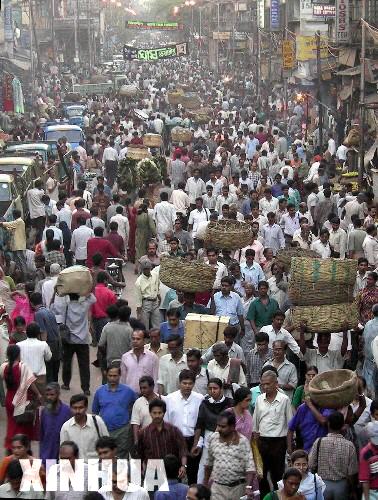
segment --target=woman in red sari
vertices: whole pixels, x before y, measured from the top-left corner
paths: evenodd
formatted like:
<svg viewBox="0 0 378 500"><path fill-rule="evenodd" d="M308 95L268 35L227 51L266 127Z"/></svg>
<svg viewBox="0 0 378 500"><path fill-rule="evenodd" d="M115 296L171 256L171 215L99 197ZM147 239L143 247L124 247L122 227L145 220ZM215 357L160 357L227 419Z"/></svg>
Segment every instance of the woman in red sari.
<svg viewBox="0 0 378 500"><path fill-rule="evenodd" d="M38 431L37 422L25 423L21 424L16 422L15 416L23 414L26 406L30 401L35 400L42 401L42 397L34 382L36 378L29 367L20 360L20 349L18 345L9 345L7 349L7 362L2 364L0 368L0 376L5 382L7 391L6 396L5 403L7 418L7 430L5 440L5 448L10 452L12 439L15 434L25 434L30 440L34 440L38 439Z"/></svg>
<svg viewBox="0 0 378 500"><path fill-rule="evenodd" d="M378 287L376 286L378 279L378 274L375 272L369 272L367 279L366 286L357 296L357 300L359 311L360 321L364 326L369 320L373 319L372 306L378 303Z"/></svg>

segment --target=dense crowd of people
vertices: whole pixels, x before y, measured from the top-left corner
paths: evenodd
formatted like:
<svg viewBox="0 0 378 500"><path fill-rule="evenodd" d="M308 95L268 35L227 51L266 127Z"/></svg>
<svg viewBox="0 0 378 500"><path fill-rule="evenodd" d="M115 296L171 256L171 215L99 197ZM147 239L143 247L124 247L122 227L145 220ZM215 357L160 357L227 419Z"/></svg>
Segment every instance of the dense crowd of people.
<svg viewBox="0 0 378 500"><path fill-rule="evenodd" d="M20 211L14 210L13 221L1 222L5 242L0 279L1 371L1 400L6 412L5 456L0 463L0 498L205 500L276 499L319 500L378 499L377 464L378 458L377 339L378 333L378 276L377 201L369 190L359 191L353 183L339 184L338 174L353 170L353 151L343 144L344 126L342 115L328 121L320 138L315 106L307 119L301 102L289 102L287 123L279 92L273 93L262 106L253 104L254 81L250 73L242 73L233 81L203 75L197 62L171 64L159 63L148 68L130 65L130 79L142 89L145 97L133 106L149 115L145 122L138 118L129 102L116 97L87 97L83 120L86 140L74 149L65 136L58 140L62 153L71 151L72 189L55 179L50 163L46 183L37 180L26 195L32 228L27 227ZM303 321L299 328L293 328L288 290L289 272L276 257L279 250L295 247L314 251L320 259L355 259L358 263L354 292L360 319L355 329L311 335ZM122 490L114 479L111 491L85 492L65 491L21 491L22 459L41 459L40 480L46 485L46 460L55 459L69 461L74 470L77 459L141 459L144 474L151 459L163 460L170 491L152 490L129 481ZM167 175L152 193L150 185L128 193L118 169L131 146L141 145L146 132L161 134L167 159ZM216 269L213 289L195 294L169 288L159 280L160 260L166 256L202 262ZM319 407L309 396L309 383L316 375L344 367L357 372L359 382L353 402L337 410ZM230 317L221 341L205 349L185 347L185 322L189 312ZM204 246L208 223L224 219L250 224L253 230L249 244L235 251ZM167 91L185 82L212 105L208 123L199 125L185 108L168 104ZM94 288L85 298L77 294L58 296L56 285L60 271L77 263L90 268ZM14 140L41 139L42 125L34 118L8 126ZM173 143L169 133L175 125L193 130L191 143ZM71 394L72 366L76 354L82 394ZM103 385L96 387L90 380L94 370L100 370ZM57 87L48 91L59 101L65 97ZM137 280L125 279L125 267L134 272ZM108 265L115 260L117 273Z"/></svg>

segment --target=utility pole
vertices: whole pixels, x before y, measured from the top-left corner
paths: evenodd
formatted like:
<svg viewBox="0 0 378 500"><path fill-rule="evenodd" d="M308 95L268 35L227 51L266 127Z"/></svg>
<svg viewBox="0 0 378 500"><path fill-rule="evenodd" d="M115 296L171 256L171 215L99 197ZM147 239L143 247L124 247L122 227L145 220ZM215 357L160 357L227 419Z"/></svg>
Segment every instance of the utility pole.
<svg viewBox="0 0 378 500"><path fill-rule="evenodd" d="M55 0L51 0L51 30L52 50L52 56L55 66L56 61L55 44L55 24L54 26L55 18Z"/></svg>
<svg viewBox="0 0 378 500"><path fill-rule="evenodd" d="M75 56L74 61L77 66L79 62L79 56L78 37L78 20L79 22L78 15L79 17L78 10L78 0L74 0L74 48Z"/></svg>
<svg viewBox="0 0 378 500"><path fill-rule="evenodd" d="M366 0L362 0L362 8L361 31L361 43L360 66L361 71L360 80L360 146L359 155L358 178L359 188L361 188L363 180L364 162L364 157L365 151L364 142L365 108L365 73L366 59L365 61L366 53L366 28L365 24L366 10Z"/></svg>
<svg viewBox="0 0 378 500"><path fill-rule="evenodd" d="M284 106L283 113L285 124L286 127L287 125L287 117L288 105L287 107L288 99L288 79L286 75L286 74L283 75L284 91ZM284 25L283 40L287 40L288 17L288 2L286 1L284 5ZM284 73L288 70L283 69L283 73ZM306 131L307 129L307 123L306 125Z"/></svg>
<svg viewBox="0 0 378 500"><path fill-rule="evenodd" d="M319 102L318 110L319 116L318 128L319 132L319 144L322 151L323 144L323 108L321 104L321 84L322 80L321 65L321 40L320 31L317 31L316 36L316 48L317 70L317 77L318 81L317 86L317 99Z"/></svg>
<svg viewBox="0 0 378 500"><path fill-rule="evenodd" d="M87 27L88 47L88 53L89 71L91 74L92 68L92 61L91 32L91 4L90 0L87 0Z"/></svg>

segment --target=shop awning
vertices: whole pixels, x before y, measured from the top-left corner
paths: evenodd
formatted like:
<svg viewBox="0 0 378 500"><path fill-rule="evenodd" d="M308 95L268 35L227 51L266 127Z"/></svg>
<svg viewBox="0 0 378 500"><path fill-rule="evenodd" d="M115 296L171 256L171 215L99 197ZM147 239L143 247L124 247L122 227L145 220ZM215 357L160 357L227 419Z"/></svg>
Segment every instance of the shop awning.
<svg viewBox="0 0 378 500"><path fill-rule="evenodd" d="M356 49L352 48L344 48L339 51L338 61L340 65L348 66L353 68L355 64L356 56Z"/></svg>

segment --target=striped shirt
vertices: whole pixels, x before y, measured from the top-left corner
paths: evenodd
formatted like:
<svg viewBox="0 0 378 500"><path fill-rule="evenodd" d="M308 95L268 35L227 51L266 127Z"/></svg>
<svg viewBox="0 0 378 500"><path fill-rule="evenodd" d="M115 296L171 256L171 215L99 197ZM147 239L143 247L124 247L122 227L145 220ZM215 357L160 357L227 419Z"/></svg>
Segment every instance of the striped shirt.
<svg viewBox="0 0 378 500"><path fill-rule="evenodd" d="M21 360L31 369L35 376L46 375L46 368L45 361L49 361L51 359L52 355L50 348L46 342L35 338L27 338L27 339L18 343L21 351Z"/></svg>
<svg viewBox="0 0 378 500"><path fill-rule="evenodd" d="M156 425L152 423L143 429L138 440L138 449L140 457L143 461L150 459L163 459L167 454L172 454L180 459L187 455L187 449L184 437L180 430L176 427L164 421L161 431L157 429Z"/></svg>

